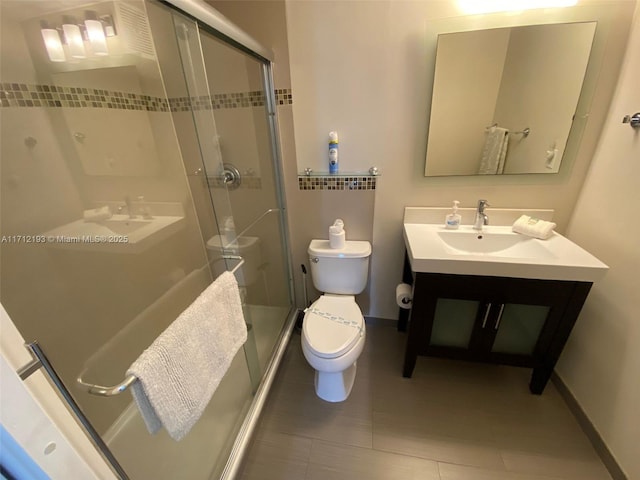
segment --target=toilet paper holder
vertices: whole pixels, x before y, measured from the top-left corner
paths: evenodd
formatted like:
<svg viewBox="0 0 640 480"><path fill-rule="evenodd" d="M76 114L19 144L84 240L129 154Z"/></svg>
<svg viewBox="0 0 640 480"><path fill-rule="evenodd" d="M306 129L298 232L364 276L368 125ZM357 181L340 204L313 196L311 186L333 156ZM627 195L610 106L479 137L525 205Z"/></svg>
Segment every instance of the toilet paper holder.
<svg viewBox="0 0 640 480"><path fill-rule="evenodd" d="M405 283L401 283L396 286L396 302L398 306L403 309L410 309L412 306L412 295L413 293L411 285Z"/></svg>

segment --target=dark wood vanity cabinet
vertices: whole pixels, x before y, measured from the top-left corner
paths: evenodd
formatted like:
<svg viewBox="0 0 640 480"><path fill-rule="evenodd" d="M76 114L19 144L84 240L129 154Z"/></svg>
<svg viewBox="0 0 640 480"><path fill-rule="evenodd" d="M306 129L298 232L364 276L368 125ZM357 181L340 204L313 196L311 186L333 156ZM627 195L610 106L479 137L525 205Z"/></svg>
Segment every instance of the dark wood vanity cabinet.
<svg viewBox="0 0 640 480"><path fill-rule="evenodd" d="M413 304L408 316L408 337L402 376L411 377L418 354L529 367L533 368L529 391L535 394L542 393L593 283L584 282L428 273L416 273L411 275L414 285ZM400 317L399 330L406 329L407 318ZM405 269L405 282L409 278Z"/></svg>

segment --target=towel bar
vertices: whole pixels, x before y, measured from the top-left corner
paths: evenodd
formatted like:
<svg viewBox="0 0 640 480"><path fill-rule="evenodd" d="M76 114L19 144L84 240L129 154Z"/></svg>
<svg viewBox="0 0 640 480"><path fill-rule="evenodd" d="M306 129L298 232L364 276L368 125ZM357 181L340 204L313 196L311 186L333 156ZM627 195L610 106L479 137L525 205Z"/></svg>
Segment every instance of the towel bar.
<svg viewBox="0 0 640 480"><path fill-rule="evenodd" d="M522 137L527 137L531 132L531 128L527 127L521 131L517 131L509 132L510 136L512 133L513 135L520 134L524 136ZM486 127L485 126L485 131L488 131L493 128L499 126L497 125L499 124L495 123L491 125Z"/></svg>
<svg viewBox="0 0 640 480"><path fill-rule="evenodd" d="M125 380L118 384L113 386L104 386L93 384L85 383L79 376L77 379L77 383L84 388L85 388L88 393L98 396L103 396L108 397L118 395L123 392L138 379L134 375L130 375L125 378Z"/></svg>
<svg viewBox="0 0 640 480"><path fill-rule="evenodd" d="M113 396L118 395L127 390L138 378L133 375L129 375L121 383L111 386L105 386L87 383L83 381L81 377L76 378L77 383L90 394L98 396L110 397ZM223 258L228 259L239 260L239 261L230 272L234 274L244 263L245 261L241 256L233 255L223 255Z"/></svg>
<svg viewBox="0 0 640 480"><path fill-rule="evenodd" d="M240 256L236 255L222 255L222 258L229 260L239 260L239 262L229 271L234 274L236 273L236 272L245 262L244 258Z"/></svg>
<svg viewBox="0 0 640 480"><path fill-rule="evenodd" d="M524 136L522 137L526 137L530 134L531 130L529 127L528 127L520 131L509 132L511 133L509 134L520 134Z"/></svg>

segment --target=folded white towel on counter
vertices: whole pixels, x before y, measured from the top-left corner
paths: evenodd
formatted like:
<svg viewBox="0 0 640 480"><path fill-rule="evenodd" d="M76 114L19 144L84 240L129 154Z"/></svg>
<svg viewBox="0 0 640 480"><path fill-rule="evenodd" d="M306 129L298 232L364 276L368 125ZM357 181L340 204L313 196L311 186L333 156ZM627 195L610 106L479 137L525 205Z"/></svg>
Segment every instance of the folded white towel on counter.
<svg viewBox="0 0 640 480"><path fill-rule="evenodd" d="M512 228L514 232L540 239L547 239L553 234L553 230L557 227L556 223L542 220L537 218L526 215L523 215L515 221Z"/></svg>
<svg viewBox="0 0 640 480"><path fill-rule="evenodd" d="M105 205L105 206L87 210L83 211L83 218L85 222L97 222L101 221L106 220L112 217L112 213L109 206Z"/></svg>
<svg viewBox="0 0 640 480"><path fill-rule="evenodd" d="M141 355L130 367L126 374L135 375L138 379L132 386L132 393L149 432L154 434L163 426L174 440L181 440L199 419L238 351L247 339L247 333L237 281L232 273L226 272L218 277Z"/></svg>

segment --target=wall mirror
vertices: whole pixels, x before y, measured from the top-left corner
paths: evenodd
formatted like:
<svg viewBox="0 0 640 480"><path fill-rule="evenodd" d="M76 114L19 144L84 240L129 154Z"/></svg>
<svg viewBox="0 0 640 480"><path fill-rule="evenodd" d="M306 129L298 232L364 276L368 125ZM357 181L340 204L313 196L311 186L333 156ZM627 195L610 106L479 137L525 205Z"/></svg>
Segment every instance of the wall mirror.
<svg viewBox="0 0 640 480"><path fill-rule="evenodd" d="M574 22L497 28L442 34L438 35L425 167L425 176L520 174L557 173L572 129L595 34L596 22Z"/></svg>

